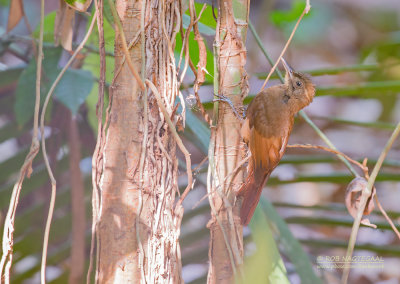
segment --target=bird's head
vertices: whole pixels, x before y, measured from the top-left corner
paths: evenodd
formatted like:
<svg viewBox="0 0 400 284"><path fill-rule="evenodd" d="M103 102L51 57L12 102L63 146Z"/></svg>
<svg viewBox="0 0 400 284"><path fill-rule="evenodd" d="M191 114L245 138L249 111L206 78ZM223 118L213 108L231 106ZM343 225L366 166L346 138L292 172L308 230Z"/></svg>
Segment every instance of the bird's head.
<svg viewBox="0 0 400 284"><path fill-rule="evenodd" d="M297 72L282 58L281 59L284 67L286 71L285 80L285 85L287 86L290 98L292 98L291 102L295 107L297 112L311 103L315 95L315 85L312 83L311 78L308 74Z"/></svg>

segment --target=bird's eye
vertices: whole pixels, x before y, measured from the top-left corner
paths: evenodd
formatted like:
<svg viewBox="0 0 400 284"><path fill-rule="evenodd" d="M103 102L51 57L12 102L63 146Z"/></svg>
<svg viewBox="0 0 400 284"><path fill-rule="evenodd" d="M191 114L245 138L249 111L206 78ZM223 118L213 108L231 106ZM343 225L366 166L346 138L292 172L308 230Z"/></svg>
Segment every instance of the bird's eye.
<svg viewBox="0 0 400 284"><path fill-rule="evenodd" d="M299 87L303 84L299 81L296 81L296 85Z"/></svg>

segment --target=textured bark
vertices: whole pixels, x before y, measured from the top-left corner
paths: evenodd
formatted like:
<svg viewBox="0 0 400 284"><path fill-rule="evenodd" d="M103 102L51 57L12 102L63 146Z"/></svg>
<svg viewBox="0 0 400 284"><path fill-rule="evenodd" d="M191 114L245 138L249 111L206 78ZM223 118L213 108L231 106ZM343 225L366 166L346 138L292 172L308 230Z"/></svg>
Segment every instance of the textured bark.
<svg viewBox="0 0 400 284"><path fill-rule="evenodd" d="M84 274L85 260L85 234L86 228L85 213L84 184L79 165L81 158L81 148L78 127L76 119L71 114L69 110L69 119L68 144L70 152L69 154L71 193L72 230L70 267L69 283L82 283Z"/></svg>
<svg viewBox="0 0 400 284"><path fill-rule="evenodd" d="M139 87L123 57L121 39L117 32L115 47L115 74L111 89L112 95L110 115L103 155L103 165L100 184L101 203L98 228L99 238L98 282L102 283L181 283L181 273L180 250L178 241L180 224L182 216L180 208L174 210L174 202L177 190L177 173L176 144L152 94L149 90L142 92ZM143 77L153 82L163 99L170 116L173 116L174 103L178 92L176 77L174 70L174 59L169 52L168 43L175 42L173 35L180 3L176 1L165 3L161 1L146 1L144 22L145 32L145 43L144 55L141 48L143 39L140 35L141 25L142 1L134 1L116 0L116 6L128 44L138 36L137 40L129 50L134 67ZM142 209L139 216L138 211L142 203ZM142 144L147 151L142 153ZM141 69L143 60L146 68ZM148 103L148 111L144 108ZM138 225L135 226L138 217Z"/></svg>
<svg viewBox="0 0 400 284"><path fill-rule="evenodd" d="M240 204L236 201L235 193L243 182L243 171L239 170L234 174L232 174L244 156L244 150L240 135L240 121L227 103L221 102L217 106L217 126L212 131L210 146L210 160L215 159L210 164L210 169L213 173L212 183L210 189L210 202L212 206L212 218L208 224L211 236L210 240L209 257L210 265L208 277L208 283L233 283L240 272L243 259L243 240L239 214ZM238 110L242 105L242 101L248 92L247 76L244 67L246 59L245 43L247 30L249 1L238 1L220 0L218 10L218 18L214 48L216 60L216 67L215 92L229 98Z"/></svg>

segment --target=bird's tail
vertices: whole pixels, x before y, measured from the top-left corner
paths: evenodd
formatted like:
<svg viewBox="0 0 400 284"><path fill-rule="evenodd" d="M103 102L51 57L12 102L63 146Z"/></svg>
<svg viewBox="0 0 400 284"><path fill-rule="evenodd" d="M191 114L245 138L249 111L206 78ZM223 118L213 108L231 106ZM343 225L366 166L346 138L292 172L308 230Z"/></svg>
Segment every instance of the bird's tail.
<svg viewBox="0 0 400 284"><path fill-rule="evenodd" d="M251 171L248 176L245 182L239 190L238 195L243 197L243 200L240 212L241 221L242 225L248 225L253 215L261 196L262 189L268 178L271 172L260 167L257 167Z"/></svg>

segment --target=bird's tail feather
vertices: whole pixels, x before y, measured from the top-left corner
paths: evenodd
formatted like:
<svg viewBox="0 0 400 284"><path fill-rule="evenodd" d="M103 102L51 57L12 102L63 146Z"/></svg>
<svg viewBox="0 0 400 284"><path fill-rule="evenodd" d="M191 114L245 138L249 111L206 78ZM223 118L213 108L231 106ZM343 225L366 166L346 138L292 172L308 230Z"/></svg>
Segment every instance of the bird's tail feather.
<svg viewBox="0 0 400 284"><path fill-rule="evenodd" d="M242 196L243 198L242 204L240 212L241 221L242 225L248 225L253 215L261 196L262 189L268 178L271 173L260 167L259 167L251 171L248 176L245 183L243 184L238 193L238 196Z"/></svg>

